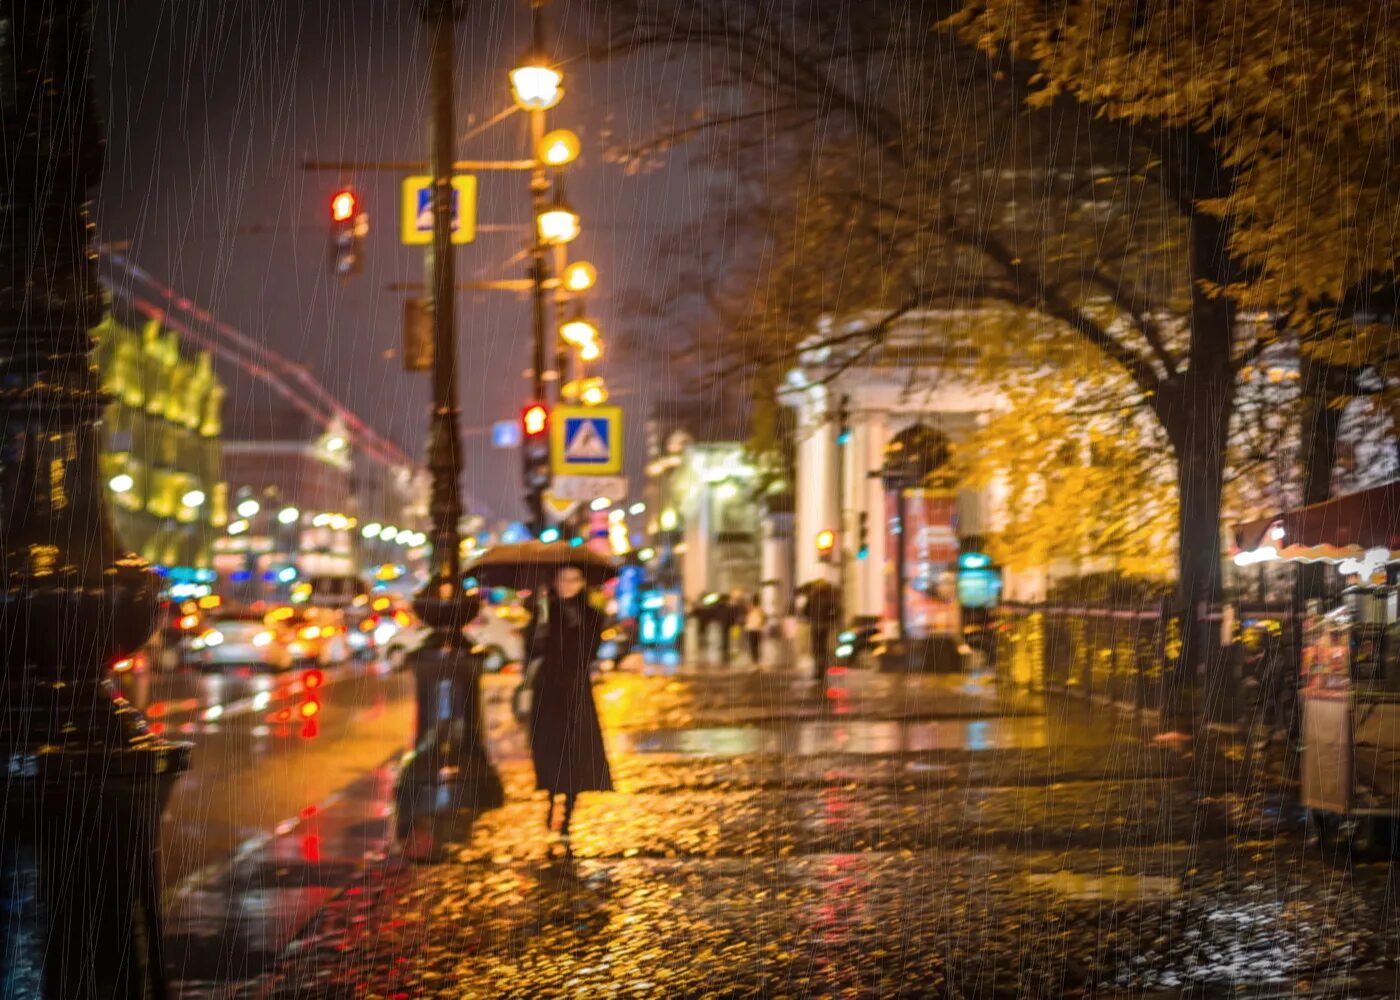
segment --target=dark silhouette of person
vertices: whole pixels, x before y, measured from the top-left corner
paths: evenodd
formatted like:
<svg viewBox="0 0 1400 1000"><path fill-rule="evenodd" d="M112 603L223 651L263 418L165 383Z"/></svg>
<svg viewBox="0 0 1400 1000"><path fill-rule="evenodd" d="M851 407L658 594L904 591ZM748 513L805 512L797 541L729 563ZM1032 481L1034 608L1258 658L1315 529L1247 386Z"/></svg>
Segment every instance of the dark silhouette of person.
<svg viewBox="0 0 1400 1000"><path fill-rule="evenodd" d="M809 623L815 678L820 682L825 682L831 643L831 635L840 618L840 592L835 586L819 581L808 589L804 607L804 616Z"/></svg>
<svg viewBox="0 0 1400 1000"><path fill-rule="evenodd" d="M564 795L564 811L560 834L567 843L570 836L570 825L578 794L587 791L611 791L613 786L592 689L590 670L600 645L605 616L590 605L584 574L574 566L561 567L555 579L549 620L536 640L541 661L532 681L530 739L537 789L549 792L550 800L546 823L552 830L556 796Z"/></svg>

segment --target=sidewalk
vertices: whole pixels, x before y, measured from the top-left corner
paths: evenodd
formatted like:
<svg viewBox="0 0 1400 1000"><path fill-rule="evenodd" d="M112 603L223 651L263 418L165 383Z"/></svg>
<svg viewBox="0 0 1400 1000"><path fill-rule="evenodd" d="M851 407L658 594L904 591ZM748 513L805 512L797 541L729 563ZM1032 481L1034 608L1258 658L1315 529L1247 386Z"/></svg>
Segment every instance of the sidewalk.
<svg viewBox="0 0 1400 1000"><path fill-rule="evenodd" d="M706 672L676 677L612 676L597 688L618 791L581 799L570 854L547 833L520 729L502 721L504 688L488 693L494 754L507 785L508 805L481 818L467 847L449 864L415 867L390 854L329 903L248 997L787 997L1156 995L1195 986L1204 995L1393 995L1397 939L1388 866L1324 864L1275 816L1226 798L1200 801L1190 793L1181 757L1139 741L1130 723L1110 712L999 694L976 677L899 677L861 672L833 676L826 692L790 675Z"/></svg>

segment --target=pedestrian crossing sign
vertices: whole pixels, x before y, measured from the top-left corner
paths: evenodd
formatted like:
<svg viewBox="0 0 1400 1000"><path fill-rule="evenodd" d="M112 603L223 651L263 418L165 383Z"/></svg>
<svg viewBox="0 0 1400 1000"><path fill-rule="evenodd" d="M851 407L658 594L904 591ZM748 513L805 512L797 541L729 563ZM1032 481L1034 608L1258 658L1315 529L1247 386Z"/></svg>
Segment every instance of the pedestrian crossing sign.
<svg viewBox="0 0 1400 1000"><path fill-rule="evenodd" d="M622 412L620 407L556 407L551 416L551 444L552 470L555 475L582 475L615 476L622 471Z"/></svg>

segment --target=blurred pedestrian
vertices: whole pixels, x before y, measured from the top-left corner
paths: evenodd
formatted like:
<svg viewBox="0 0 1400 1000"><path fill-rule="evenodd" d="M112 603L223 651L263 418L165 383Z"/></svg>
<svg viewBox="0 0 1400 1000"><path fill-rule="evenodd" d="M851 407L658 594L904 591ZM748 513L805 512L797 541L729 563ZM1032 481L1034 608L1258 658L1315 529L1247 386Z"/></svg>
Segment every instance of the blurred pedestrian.
<svg viewBox="0 0 1400 1000"><path fill-rule="evenodd" d="M731 658L731 631L733 627L733 606L727 595L719 594L710 606L712 617L720 630L720 661L722 665L728 666Z"/></svg>
<svg viewBox="0 0 1400 1000"><path fill-rule="evenodd" d="M761 655L763 634L767 624L766 616L762 608L760 595L754 594L750 599L744 618L743 626L750 661L755 666L759 666Z"/></svg>
<svg viewBox="0 0 1400 1000"><path fill-rule="evenodd" d="M820 580L806 585L803 606L803 614L809 625L815 680L825 683L831 644L831 635L840 618L841 610L840 592L834 585Z"/></svg>
<svg viewBox="0 0 1400 1000"><path fill-rule="evenodd" d="M590 667L596 657L604 625L604 615L590 605L584 572L569 565L557 571L548 621L537 641L541 658L532 683L530 730L531 751L538 789L550 793L547 827L553 828L556 795L565 796L560 835L567 843L577 796L584 791L610 791L613 787L591 684Z"/></svg>

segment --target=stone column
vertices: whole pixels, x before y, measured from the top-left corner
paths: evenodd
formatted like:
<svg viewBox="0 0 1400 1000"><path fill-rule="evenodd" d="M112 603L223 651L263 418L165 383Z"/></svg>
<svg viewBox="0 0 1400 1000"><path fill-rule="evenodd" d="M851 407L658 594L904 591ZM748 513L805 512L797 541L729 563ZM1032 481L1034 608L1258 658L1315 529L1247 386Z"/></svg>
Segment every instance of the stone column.
<svg viewBox="0 0 1400 1000"><path fill-rule="evenodd" d="M827 415L829 393L824 386L812 386L805 393L799 410L798 437L795 476L796 513L794 542L797 586L815 579L836 580L837 567L819 562L815 546L817 533L823 529L840 529L836 430Z"/></svg>

